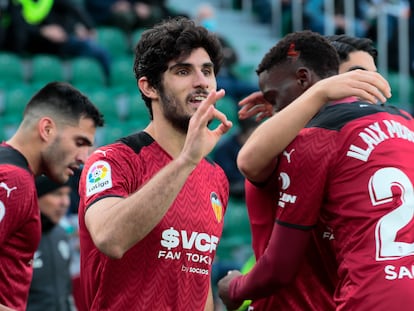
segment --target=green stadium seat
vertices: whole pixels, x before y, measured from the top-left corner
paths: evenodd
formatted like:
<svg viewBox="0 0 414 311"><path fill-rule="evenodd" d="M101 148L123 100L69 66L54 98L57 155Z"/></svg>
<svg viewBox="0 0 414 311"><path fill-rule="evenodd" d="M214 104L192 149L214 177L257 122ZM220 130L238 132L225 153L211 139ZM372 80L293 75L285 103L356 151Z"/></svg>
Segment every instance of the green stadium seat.
<svg viewBox="0 0 414 311"><path fill-rule="evenodd" d="M12 87L5 92L4 97L4 107L5 107L3 115L11 120L15 120L15 122L19 122L22 118L24 110L27 104L37 89L27 85L22 84L17 86Z"/></svg>
<svg viewBox="0 0 414 311"><path fill-rule="evenodd" d="M136 44L137 44L141 37L143 32L147 29L145 28L141 28L134 30L131 35L131 38L132 52L134 52Z"/></svg>
<svg viewBox="0 0 414 311"><path fill-rule="evenodd" d="M6 85L14 85L17 83L26 83L25 75L24 62L18 55L10 53L4 52L0 52L0 80L1 84Z"/></svg>
<svg viewBox="0 0 414 311"><path fill-rule="evenodd" d="M11 137L16 131L19 125L19 121L17 119L13 120L9 118L0 116L0 142L5 141L11 138Z"/></svg>
<svg viewBox="0 0 414 311"><path fill-rule="evenodd" d="M31 62L31 68L30 81L32 84L42 86L49 82L54 81L65 81L64 69L64 65L62 60L56 56L52 55L42 54L37 54L32 57Z"/></svg>
<svg viewBox="0 0 414 311"><path fill-rule="evenodd" d="M106 122L115 121L120 120L115 97L114 92L111 91L111 89L102 88L100 89L95 89L86 91L85 93L88 97L97 107L103 115Z"/></svg>
<svg viewBox="0 0 414 311"><path fill-rule="evenodd" d="M103 47L108 50L114 60L119 57L124 57L125 55L130 54L130 51L128 42L127 37L124 32L120 29L115 27L107 27L101 26L96 28L96 32L97 34L96 39L99 44Z"/></svg>
<svg viewBox="0 0 414 311"><path fill-rule="evenodd" d="M137 82L135 78L134 72L133 70L134 60L132 56L128 57L124 57L116 59L112 62L111 71L110 83L111 87L117 88L123 90L127 92L132 91L138 91Z"/></svg>
<svg viewBox="0 0 414 311"><path fill-rule="evenodd" d="M105 76L102 68L98 62L95 59L83 57L77 57L79 58L74 58L69 61L69 66L70 70L69 77L69 81L76 87L84 91L88 89L102 88L106 86Z"/></svg>
<svg viewBox="0 0 414 311"><path fill-rule="evenodd" d="M128 100L129 108L129 120L136 120L140 124L145 123L149 123L150 119L149 116L149 112L141 96L141 94L138 89L137 90L128 94L129 98Z"/></svg>

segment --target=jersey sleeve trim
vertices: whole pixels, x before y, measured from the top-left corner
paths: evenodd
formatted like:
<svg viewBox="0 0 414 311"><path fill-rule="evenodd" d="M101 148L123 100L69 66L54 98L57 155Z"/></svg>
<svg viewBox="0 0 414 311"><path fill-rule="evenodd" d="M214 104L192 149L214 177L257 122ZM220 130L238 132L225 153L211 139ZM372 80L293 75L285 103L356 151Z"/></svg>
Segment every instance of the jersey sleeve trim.
<svg viewBox="0 0 414 311"><path fill-rule="evenodd" d="M107 194L109 195L105 195L97 198L89 203L85 208L85 213L88 209L88 208L97 202L103 199L113 197L124 198L124 196L117 195L113 194Z"/></svg>
<svg viewBox="0 0 414 311"><path fill-rule="evenodd" d="M291 228L300 230L307 231L314 229L316 227L316 223L315 225L307 226L300 225L296 224L293 224L281 221L277 219L276 218L275 223L276 223L283 226Z"/></svg>

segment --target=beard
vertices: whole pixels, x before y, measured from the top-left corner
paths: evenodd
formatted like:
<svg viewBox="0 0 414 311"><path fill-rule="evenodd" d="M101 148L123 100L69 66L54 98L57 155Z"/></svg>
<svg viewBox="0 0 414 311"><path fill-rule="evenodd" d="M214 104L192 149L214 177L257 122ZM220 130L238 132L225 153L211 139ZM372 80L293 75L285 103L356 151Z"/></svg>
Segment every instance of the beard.
<svg viewBox="0 0 414 311"><path fill-rule="evenodd" d="M183 134L187 133L190 120L191 116L185 112L182 106L180 106L176 99L172 96L168 94L163 90L160 90L160 99L164 116L167 121L178 131Z"/></svg>
<svg viewBox="0 0 414 311"><path fill-rule="evenodd" d="M62 163L65 163L66 156L66 152L62 148L62 139L58 136L44 152L43 155L44 159L48 162L45 168L45 173L49 178L55 182L63 184L67 181L69 177L63 174L63 169L60 171L56 171L56 168L62 165Z"/></svg>

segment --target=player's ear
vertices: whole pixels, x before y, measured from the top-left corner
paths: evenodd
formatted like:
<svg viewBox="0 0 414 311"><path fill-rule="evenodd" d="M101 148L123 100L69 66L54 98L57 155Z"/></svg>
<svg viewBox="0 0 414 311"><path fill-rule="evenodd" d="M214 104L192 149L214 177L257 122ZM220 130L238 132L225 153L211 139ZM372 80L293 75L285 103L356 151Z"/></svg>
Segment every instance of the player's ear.
<svg viewBox="0 0 414 311"><path fill-rule="evenodd" d="M38 122L38 129L39 135L43 141L48 141L54 137L55 133L55 124L53 120L49 117L42 117Z"/></svg>
<svg viewBox="0 0 414 311"><path fill-rule="evenodd" d="M141 91L145 96L149 98L154 99L158 98L158 91L151 85L146 77L141 77L138 81L138 85Z"/></svg>
<svg viewBox="0 0 414 311"><path fill-rule="evenodd" d="M299 67L296 72L297 82L299 86L305 89L309 88L311 86L312 82L312 74L310 70L308 68L304 67Z"/></svg>

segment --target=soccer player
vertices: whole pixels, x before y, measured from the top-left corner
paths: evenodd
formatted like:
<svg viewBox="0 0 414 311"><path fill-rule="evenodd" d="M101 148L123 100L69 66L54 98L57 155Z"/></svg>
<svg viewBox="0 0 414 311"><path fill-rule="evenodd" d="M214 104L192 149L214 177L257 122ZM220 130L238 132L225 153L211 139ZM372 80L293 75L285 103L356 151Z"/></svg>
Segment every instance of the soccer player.
<svg viewBox="0 0 414 311"><path fill-rule="evenodd" d="M233 272L220 282L220 294L230 309L245 299L257 299L292 281L307 249L312 228L320 221L329 229L323 236L335 255L339 280L334 297L338 310L408 310L414 301L412 290L414 280L408 272L413 263L412 239L409 233L413 214L408 212L413 206L414 163L409 158L414 151L413 138L414 122L409 114L394 107L369 104L355 98L332 102L321 110L286 149L290 156L280 155L277 170L280 192L273 231L266 251L249 274L240 277L238 272ZM285 37L265 57L259 67L260 86L265 98L281 108L315 82L335 73L334 67L322 68L328 64L325 57L321 63L318 53L333 48L322 36L308 32L299 32ZM279 123L272 117L257 128L240 152L238 163L243 172L255 182L265 181L271 173L275 160L274 148L268 141L276 141L273 132L280 133ZM252 159L252 153L261 155L260 159Z"/></svg>
<svg viewBox="0 0 414 311"><path fill-rule="evenodd" d="M252 302L250 306L251 310L296 310L331 310L335 308L333 298L336 281L336 265L332 264L333 260L329 260L331 253L325 251L311 240L304 260L293 284L283 289L276 290L274 295ZM246 179L246 206L248 211L252 235L252 245L256 258L260 258L268 244L272 232L278 195L273 186L268 183L264 188L253 184ZM335 35L328 38L337 51L340 60L339 73L343 73L357 69L376 71L375 59L378 53L370 39L353 37L346 35ZM322 239L325 229L321 226L317 226L312 234L312 239ZM269 102L266 107L272 107ZM246 106L249 102L243 102Z"/></svg>
<svg viewBox="0 0 414 311"><path fill-rule="evenodd" d="M28 103L23 113L23 119L17 131L7 142L3 142L0 146L0 296L0 310L26 310L27 299L33 270L32 268L33 256L38 246L41 235L40 217L37 200L34 177L44 173L56 182L62 183L66 182L76 169L86 160L90 148L94 142L96 127L103 125L103 119L96 107L84 95L67 83L51 82L38 91Z"/></svg>
<svg viewBox="0 0 414 311"><path fill-rule="evenodd" d="M376 63L375 63L378 53L377 49L375 48L371 39L367 38L361 38L343 34L339 35L326 36L330 42L335 48L338 54L340 62L339 69L339 73L343 73L354 70L359 69L371 71L377 71Z"/></svg>
<svg viewBox="0 0 414 311"><path fill-rule="evenodd" d="M81 259L81 283L87 310L212 310L211 269L223 227L223 218L229 195L229 185L223 169L204 157L214 148L220 137L230 129L232 124L224 114L215 109L214 103L224 95L224 90L216 91L216 76L222 56L221 47L216 36L186 18L177 18L163 22L144 32L135 49L134 71L139 89L148 109L151 120L145 129L95 151L87 161L80 180L80 206L79 211ZM209 130L208 125L214 117L221 122L217 127Z"/></svg>

